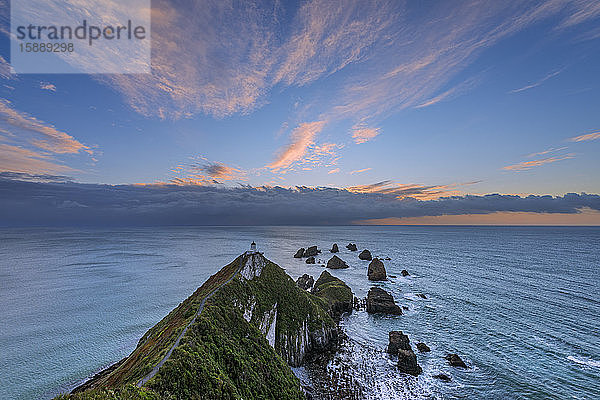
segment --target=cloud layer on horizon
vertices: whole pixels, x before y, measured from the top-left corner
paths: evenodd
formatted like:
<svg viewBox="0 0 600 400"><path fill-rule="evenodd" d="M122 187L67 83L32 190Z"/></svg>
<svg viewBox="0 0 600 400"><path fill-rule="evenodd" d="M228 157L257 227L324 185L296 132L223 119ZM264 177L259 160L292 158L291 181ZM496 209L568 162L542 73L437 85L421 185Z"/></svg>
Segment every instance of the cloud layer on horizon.
<svg viewBox="0 0 600 400"><path fill-rule="evenodd" d="M531 195L526 197L496 194L480 196L473 195L445 197L434 200L419 200L409 197L398 199L397 192L353 192L345 189L297 187L292 189L277 187L257 187L245 186L235 187L156 185L150 186L81 184L69 182L62 176L54 182L47 176L41 176L41 184L25 174L14 174L0 177L0 221L6 226L146 226L191 225L347 225L356 221L389 218L473 214L489 214L497 211L574 214L585 208L600 211L600 194L568 194L556 197Z"/></svg>

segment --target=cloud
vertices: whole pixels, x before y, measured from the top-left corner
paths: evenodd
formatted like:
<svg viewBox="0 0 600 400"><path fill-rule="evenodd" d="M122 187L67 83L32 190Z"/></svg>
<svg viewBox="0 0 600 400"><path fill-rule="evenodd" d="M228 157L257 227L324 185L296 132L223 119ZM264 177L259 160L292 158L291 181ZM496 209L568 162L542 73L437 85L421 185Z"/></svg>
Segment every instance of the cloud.
<svg viewBox="0 0 600 400"><path fill-rule="evenodd" d="M350 175L359 174L373 169L369 167L370 168L367 168L356 170L350 172Z"/></svg>
<svg viewBox="0 0 600 400"><path fill-rule="evenodd" d="M337 168L333 169L329 171L328 170L328 174L335 174L340 172L340 168Z"/></svg>
<svg viewBox="0 0 600 400"><path fill-rule="evenodd" d="M543 78L536 82L517 89L512 90L508 93L516 93L531 89L539 86L548 80L555 76L556 76L562 72L562 70L561 70L550 73Z"/></svg>
<svg viewBox="0 0 600 400"><path fill-rule="evenodd" d="M49 183L70 183L74 182L73 178L67 176L47 174L37 174L14 172L4 171L0 173L0 180L11 180L28 182Z"/></svg>
<svg viewBox="0 0 600 400"><path fill-rule="evenodd" d="M568 147L562 147L558 148L551 148L540 152L534 153L532 153L526 156L528 158L535 157L548 154L562 151L568 149Z"/></svg>
<svg viewBox="0 0 600 400"><path fill-rule="evenodd" d="M575 154L571 153L565 155L550 157L534 160L521 162L516 164L506 166L502 168L503 170L516 171L523 171L527 170L544 165L560 161L574 158Z"/></svg>
<svg viewBox="0 0 600 400"><path fill-rule="evenodd" d="M276 172L290 167L295 163L304 160L307 153L307 149L314 144L315 137L323 128L325 124L325 121L317 121L313 122L308 122L300 124L292 133L290 138L291 142L281 150L275 161L266 166Z"/></svg>
<svg viewBox="0 0 600 400"><path fill-rule="evenodd" d="M71 168L61 164L53 160L48 153L30 150L18 146L0 143L0 171L8 171L21 173L38 174L43 173L48 174L75 171Z"/></svg>
<svg viewBox="0 0 600 400"><path fill-rule="evenodd" d="M570 138L569 141L576 142L588 141L593 140L600 139L600 132L593 132L595 133L586 134Z"/></svg>
<svg viewBox="0 0 600 400"><path fill-rule="evenodd" d="M567 194L563 196L522 196L494 194L482 196L455 196L423 201L408 197L398 200L396 193L358 193L343 189L298 187L294 188L241 186L237 187L157 185L146 186L124 185L117 186L69 183L37 183L0 177L0 222L8 226L52 226L56 225L121 226L204 225L346 225L360 220L445 215L486 214L497 212L521 212L577 214L583 209L600 210L600 196L596 194Z"/></svg>
<svg viewBox="0 0 600 400"><path fill-rule="evenodd" d="M355 142L355 143L359 144L366 143L380 134L380 128L370 128L363 126L353 126L353 132L352 136Z"/></svg>
<svg viewBox="0 0 600 400"><path fill-rule="evenodd" d="M53 153L62 154L72 154L82 152L93 154L91 148L83 144L70 135L57 129L53 126L23 112L15 110L7 100L0 99L0 123L5 126L25 131L37 135L37 137L32 138L30 142L37 147Z"/></svg>
<svg viewBox="0 0 600 400"><path fill-rule="evenodd" d="M430 186L415 184L397 184L387 180L372 184L351 186L345 189L354 193L363 193L382 194L388 196L393 196L398 199L412 198L422 200L430 200L448 196L459 195L458 187L463 186L472 185L480 182L479 181L448 185L436 185Z"/></svg>
<svg viewBox="0 0 600 400"><path fill-rule="evenodd" d="M46 82L40 82L40 89L55 92L56 90L56 86L53 84Z"/></svg>
<svg viewBox="0 0 600 400"><path fill-rule="evenodd" d="M224 164L225 163L214 161L209 161L206 157L200 156L192 159L192 163L175 166L171 171L175 176L168 180L170 183L180 185L210 185L221 184L226 181L243 181L247 180L246 174L248 173L240 168Z"/></svg>

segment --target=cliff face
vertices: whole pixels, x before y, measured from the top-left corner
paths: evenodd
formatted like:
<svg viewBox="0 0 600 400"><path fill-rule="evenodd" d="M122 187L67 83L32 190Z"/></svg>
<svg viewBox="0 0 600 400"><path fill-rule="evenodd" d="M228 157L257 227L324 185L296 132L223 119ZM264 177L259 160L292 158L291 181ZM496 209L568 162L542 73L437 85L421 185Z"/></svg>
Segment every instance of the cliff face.
<svg viewBox="0 0 600 400"><path fill-rule="evenodd" d="M337 328L332 316L337 316L338 310L334 310L331 289L326 297L311 294L297 287L293 280L278 266L258 253L242 255L209 279L205 284L160 322L146 333L130 356L121 361L119 365L92 380L78 392L64 398L186 398L217 399L266 398L291 399L304 398L299 382L288 366L299 366L310 352L324 350L337 339ZM160 362L176 342L178 336L182 336L168 359L142 387L135 386ZM352 294L346 285L345 298L349 294L351 305Z"/></svg>

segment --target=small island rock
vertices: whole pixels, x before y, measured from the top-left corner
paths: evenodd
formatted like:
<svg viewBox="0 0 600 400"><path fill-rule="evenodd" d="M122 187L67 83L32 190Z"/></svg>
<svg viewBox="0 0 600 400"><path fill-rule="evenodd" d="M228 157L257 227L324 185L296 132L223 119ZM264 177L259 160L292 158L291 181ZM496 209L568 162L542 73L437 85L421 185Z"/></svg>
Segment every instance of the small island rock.
<svg viewBox="0 0 600 400"><path fill-rule="evenodd" d="M359 255L359 259L364 260L368 260L368 261L372 260L372 257L370 251L365 249Z"/></svg>
<svg viewBox="0 0 600 400"><path fill-rule="evenodd" d="M427 296L426 295L421 293L418 293L415 295L423 299L427 299Z"/></svg>
<svg viewBox="0 0 600 400"><path fill-rule="evenodd" d="M315 264L316 262L315 257L311 256L307 258L305 262L307 263L305 264Z"/></svg>
<svg viewBox="0 0 600 400"><path fill-rule="evenodd" d="M294 258L302 258L304 255L305 249L303 248L301 248L295 253Z"/></svg>
<svg viewBox="0 0 600 400"><path fill-rule="evenodd" d="M383 262L378 259L379 258L374 258L370 263L368 267L368 279L372 281L379 281L386 280L386 271Z"/></svg>
<svg viewBox="0 0 600 400"><path fill-rule="evenodd" d="M327 263L327 268L336 269L344 269L349 267L342 259L337 256L334 255Z"/></svg>
<svg viewBox="0 0 600 400"><path fill-rule="evenodd" d="M401 271L401 275L404 277L408 276L410 275L407 270L406 271L405 269Z"/></svg>
<svg viewBox="0 0 600 400"><path fill-rule="evenodd" d="M314 283L314 278L307 274L305 274L298 278L296 282L297 286L304 290L308 290L311 289Z"/></svg>
<svg viewBox="0 0 600 400"><path fill-rule="evenodd" d="M399 350L397 356L398 354L398 367L400 372L412 375L417 376L422 373L422 368L418 365L417 360L416 354L411 350Z"/></svg>
<svg viewBox="0 0 600 400"><path fill-rule="evenodd" d="M337 243L334 243L331 250L329 251L332 253L338 253L339 251L339 249Z"/></svg>
<svg viewBox="0 0 600 400"><path fill-rule="evenodd" d="M407 335L406 335L401 331L390 331L388 334L389 339L389 343L386 351L390 354L396 354L400 350L411 350L410 341Z"/></svg>
<svg viewBox="0 0 600 400"><path fill-rule="evenodd" d="M317 246L309 246L304 253L304 257L309 257L318 255L318 254L322 251L318 250Z"/></svg>
<svg viewBox="0 0 600 400"><path fill-rule="evenodd" d="M352 251L357 251L357 248L356 244L350 243L345 247L349 250Z"/></svg>
<svg viewBox="0 0 600 400"><path fill-rule="evenodd" d="M430 348L424 343L420 342L416 344L417 350L421 352L430 352Z"/></svg>
<svg viewBox="0 0 600 400"><path fill-rule="evenodd" d="M439 374L433 375L433 377L439 379L444 382L449 382L451 381L451 377L443 373L441 373Z"/></svg>
<svg viewBox="0 0 600 400"><path fill-rule="evenodd" d="M393 296L388 293L384 290L376 287L372 287L369 291L367 296L366 307L368 313L383 313L395 315L402 315L402 309L397 305L395 303Z"/></svg>
<svg viewBox="0 0 600 400"><path fill-rule="evenodd" d="M464 362L457 354L452 353L445 355L445 358L451 366L465 368L467 368L467 366Z"/></svg>

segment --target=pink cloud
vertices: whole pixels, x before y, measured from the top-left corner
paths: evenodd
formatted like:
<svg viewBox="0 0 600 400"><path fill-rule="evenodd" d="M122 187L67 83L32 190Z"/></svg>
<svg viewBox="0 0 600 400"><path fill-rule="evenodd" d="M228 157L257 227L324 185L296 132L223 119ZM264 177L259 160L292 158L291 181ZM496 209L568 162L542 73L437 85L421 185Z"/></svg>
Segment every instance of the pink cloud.
<svg viewBox="0 0 600 400"><path fill-rule="evenodd" d="M313 122L308 122L300 124L291 134L291 143L284 148L277 157L275 161L266 166L275 171L288 168L295 163L304 160L307 153L307 149L314 144L314 140L317 134L320 133L325 125L325 121L317 121Z"/></svg>
<svg viewBox="0 0 600 400"><path fill-rule="evenodd" d="M366 143L380 134L380 128L370 128L362 126L356 126L353 128L353 132L352 136L355 142L355 143L359 144Z"/></svg>

